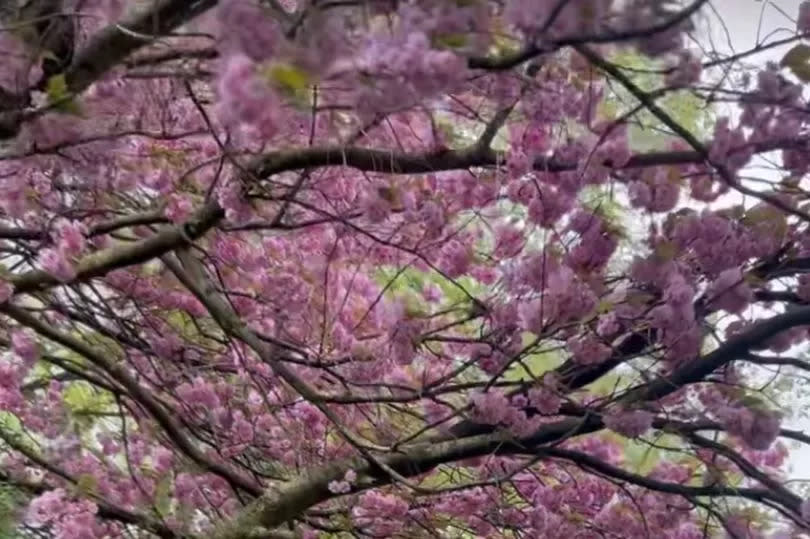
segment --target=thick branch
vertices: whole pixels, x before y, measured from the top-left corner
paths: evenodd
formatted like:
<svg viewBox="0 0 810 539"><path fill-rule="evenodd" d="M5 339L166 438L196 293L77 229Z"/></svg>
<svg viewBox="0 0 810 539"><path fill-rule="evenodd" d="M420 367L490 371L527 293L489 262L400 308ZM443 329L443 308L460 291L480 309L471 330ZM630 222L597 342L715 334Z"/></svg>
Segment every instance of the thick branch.
<svg viewBox="0 0 810 539"><path fill-rule="evenodd" d="M123 216L98 223L90 227L88 231L88 236L92 237L109 233L124 228L145 225L164 224L169 222L165 215L163 210L152 210ZM47 239L49 235L47 230L39 229L16 227L12 227L0 225L0 239L12 240L43 241Z"/></svg>
<svg viewBox="0 0 810 539"><path fill-rule="evenodd" d="M761 501L764 497L779 501L772 491L767 489L755 488L734 487L722 485L702 486L693 486L661 481L629 472L585 453L554 447L544 447L530 453L539 454L570 461L586 469L608 477L616 479L654 491L687 497L704 496L721 497L742 497L756 501Z"/></svg>
<svg viewBox="0 0 810 539"><path fill-rule="evenodd" d="M73 60L63 73L69 93L79 94L138 49L150 43L157 38L163 36L216 5L217 0L159 0L149 3L149 9L139 11L123 21L108 26L96 33L84 47L74 56ZM16 109L0 114L0 139L13 137L18 133L20 124L31 115L25 115ZM24 104L28 98L17 96L13 98Z"/></svg>
<svg viewBox="0 0 810 539"><path fill-rule="evenodd" d="M81 92L136 50L148 44L157 37L161 37L216 5L216 0L163 0L149 3L150 9L142 11L119 23L110 25L97 33L84 48L79 51L74 60L65 73L68 89L75 94Z"/></svg>
<svg viewBox="0 0 810 539"><path fill-rule="evenodd" d="M727 363L739 359L744 359L751 350L761 346L768 340L780 333L797 326L810 325L810 307L802 307L756 323L748 330L731 338L713 352L689 362L669 375L661 378L630 391L623 399L629 402L655 400L666 396L688 384L698 382Z"/></svg>
<svg viewBox="0 0 810 539"><path fill-rule="evenodd" d="M446 150L421 154L411 154L367 148L338 146L300 149L269 154L263 158L256 170L256 177L263 178L286 171L332 166L344 166L370 172L397 174L426 173L475 167L486 167L497 166L505 162L507 154L476 146L456 150ZM629 169L668 165L700 164L706 161L705 157L700 151L665 151L634 155L621 169ZM749 145L756 154L789 147L793 148L807 146L807 139L794 139L787 140L766 141ZM535 170L553 172L577 170L580 162L566 162L551 158L538 157L534 162ZM595 164L615 169L609 162Z"/></svg>
<svg viewBox="0 0 810 539"><path fill-rule="evenodd" d="M217 223L224 215L223 211L215 202L210 202L199 210L192 219L184 224L170 227L143 240L102 250L85 257L78 265L75 281L81 281L103 275L115 269L150 261L169 251L200 237ZM24 293L62 284L61 282L43 270L34 270L20 275L13 275L7 278L13 286L15 293Z"/></svg>
<svg viewBox="0 0 810 539"><path fill-rule="evenodd" d="M505 154L477 146L456 150L412 154L366 148L334 146L330 147L308 148L270 153L259 159L246 175L254 180L267 178L273 175L294 170L344 166L362 171L397 174L414 174L480 167L495 167L505 162ZM224 215L224 210L211 200L195 214L190 221L181 226L173 226L141 241L100 251L82 260L78 269L77 282L103 275L112 270L155 259L201 236L216 224ZM622 169L627 169L666 165L676 165L703 162L703 156L698 151L674 151L642 154L632 157ZM9 278L17 293L29 292L63 284L42 270L36 270ZM554 159L539 158L533 163L536 170L558 172L578 169L577 163L562 162ZM762 142L752 145L755 152L760 153L787 147L807 146L807 139ZM610 167L609 162L601 165Z"/></svg>
<svg viewBox="0 0 810 539"><path fill-rule="evenodd" d="M359 477L357 491L390 483L391 477L384 471L373 467L365 461L357 459L323 467L306 473L275 491L270 491L255 501L234 519L223 524L219 530L211 535L212 539L242 539L249 536L250 531L258 527L273 528L293 519L308 508L335 496L328 488L329 482L340 479L348 469L353 469ZM441 464L489 454L512 454L524 452L528 449L569 437L601 429L601 422L595 418L565 420L547 425L532 435L524 438L516 439L506 433L495 433L442 442L417 444L403 450L399 453L380 458L387 466L406 477L422 474Z"/></svg>

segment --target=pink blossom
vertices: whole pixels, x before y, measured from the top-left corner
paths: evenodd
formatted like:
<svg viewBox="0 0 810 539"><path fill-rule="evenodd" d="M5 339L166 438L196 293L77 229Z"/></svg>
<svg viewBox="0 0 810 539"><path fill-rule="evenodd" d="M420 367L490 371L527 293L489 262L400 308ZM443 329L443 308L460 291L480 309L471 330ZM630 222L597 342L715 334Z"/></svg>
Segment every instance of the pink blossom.
<svg viewBox="0 0 810 539"><path fill-rule="evenodd" d="M260 80L256 73L257 65L245 55L236 54L226 57L219 82L218 89L220 100L218 106L222 117L226 124L245 124L256 127L263 136L268 137L275 135L279 127L278 97L274 95L268 85Z"/></svg>
<svg viewBox="0 0 810 539"><path fill-rule="evenodd" d="M440 237L446 221L444 211L441 205L433 201L428 201L424 203L419 211L419 218L424 226L426 235L431 238L436 238Z"/></svg>
<svg viewBox="0 0 810 539"><path fill-rule="evenodd" d="M6 350L0 365L0 409L37 444L38 461L5 446L0 467L9 482L37 485L23 523L55 539L86 539L142 533L206 536L248 515L240 494L306 483L327 469L312 514L293 515L308 539L332 525L365 538L437 536L700 539L707 516L680 495L616 481L560 458L528 459L539 448L562 448L686 489L701 488L694 476L712 462L719 472L703 485L750 487L733 462L685 444L682 453L664 451L649 474L626 460L627 437L651 436L655 418L722 425L717 437L759 470L788 485L789 446L779 442L782 417L751 397L760 382L745 351L805 349L810 325L796 326L750 344L756 333L793 315L789 300L810 303L809 240L805 191L810 166L808 102L795 72L775 62L756 69L744 58L715 94L740 114L709 123L706 160L682 140L647 150L630 145L632 118L613 119L616 81L567 44L590 42L594 55L651 54L664 71L646 78L682 89L697 85L712 57L684 47L686 31L707 17L708 3L646 0L505 0L314 2L258 0L201 1L161 22L183 29L184 39L150 45L104 67L101 80L78 81L82 99L23 116L18 135L15 110L0 113L0 257L0 329ZM43 61L0 32L0 88L43 107L47 92L34 91ZM751 539L774 535L810 513L801 498L773 497L767 523L730 498L728 507L703 500L720 511L740 510L737 529ZM124 0L65 0L67 12L81 4L77 44L103 42L128 3ZM439 488L428 497L367 466L339 426L358 436L416 485ZM111 383L118 399L89 403L127 417L113 421L76 410L84 396L106 396ZM736 176L756 155L775 168L781 184ZM193 227L195 268L184 257L174 223ZM771 199L749 203L729 196L736 179ZM509 113L489 145L474 141L500 110ZM90 364L75 355L61 333L99 350ZM58 366L36 365L46 345L57 364L87 372L82 383ZM809 3L797 0L800 31L810 31ZM54 344L29 329L24 314L52 333ZM778 385L783 406L803 388ZM587 432L570 409L590 411ZM235 317L210 316L210 300ZM481 486L455 490L448 477ZM108 517L129 514L145 528ZM318 517L318 511L345 511L334 519ZM708 334L719 351L703 354ZM722 535L717 512L710 531ZM166 436L174 423L183 436ZM609 384L619 373L628 384Z"/></svg>
<svg viewBox="0 0 810 539"><path fill-rule="evenodd" d="M372 223L379 223L386 219L392 210L392 196L389 190L385 188L380 187L378 188L370 189L366 194L364 201L364 207L366 215Z"/></svg>
<svg viewBox="0 0 810 539"><path fill-rule="evenodd" d="M7 389L11 389L16 388L19 384L19 373L17 368L10 364L4 363L0 365L0 387Z"/></svg>
<svg viewBox="0 0 810 539"><path fill-rule="evenodd" d="M37 360L39 356L39 348L35 340L28 331L17 330L12 332L11 339L12 349L17 356L21 358L24 362L29 364Z"/></svg>
<svg viewBox="0 0 810 539"><path fill-rule="evenodd" d="M27 517L33 524L39 525L46 524L59 516L64 511L66 502L66 492L62 489L54 489L46 492L32 500L29 506Z"/></svg>
<svg viewBox="0 0 810 539"><path fill-rule="evenodd" d="M611 348L592 335L586 335L567 340L568 349L571 354L573 360L584 365L597 364L602 362L611 356L612 352Z"/></svg>
<svg viewBox="0 0 810 539"><path fill-rule="evenodd" d="M351 469L346 472L341 480L330 481L327 488L332 492L338 494L349 493L357 477L356 472Z"/></svg>
<svg viewBox="0 0 810 539"><path fill-rule="evenodd" d="M486 424L495 425L505 420L509 414L510 406L509 400L500 392L495 390L476 393L471 397L476 419Z"/></svg>
<svg viewBox="0 0 810 539"><path fill-rule="evenodd" d="M681 273L672 273L666 283L664 294L664 300L675 308L690 308L695 296L695 289L686 279Z"/></svg>
<svg viewBox="0 0 810 539"><path fill-rule="evenodd" d="M77 221L71 221L64 219L60 219L57 223L55 228L56 232L54 238L58 249L64 253L68 257L74 257L82 253L86 245L85 233L86 235L86 227Z"/></svg>
<svg viewBox="0 0 810 539"><path fill-rule="evenodd" d="M642 179L630 182L628 189L629 198L633 206L643 208L653 212L666 212L671 210L676 206L680 196L680 185L670 177L668 170L664 168L660 168Z"/></svg>
<svg viewBox="0 0 810 539"><path fill-rule="evenodd" d="M311 435L321 435L325 432L326 426L326 418L320 410L315 406L306 402L300 402L292 410L292 415L300 421L300 425Z"/></svg>
<svg viewBox="0 0 810 539"><path fill-rule="evenodd" d="M631 203L636 207L644 208L649 206L652 200L652 191L650 187L646 182L640 181L634 181L629 184L628 192Z"/></svg>
<svg viewBox="0 0 810 539"><path fill-rule="evenodd" d="M179 194L173 194L169 196L165 212L168 219L175 223L181 223L187 220L191 214L193 207L191 199L188 196Z"/></svg>
<svg viewBox="0 0 810 539"><path fill-rule="evenodd" d="M451 240L444 246L440 266L443 271L451 278L463 275L469 268L472 262L472 254L469 246L464 244L460 241L456 240Z"/></svg>
<svg viewBox="0 0 810 539"><path fill-rule="evenodd" d="M551 188L542 188L539 193L535 193L528 206L528 216L530 220L540 226L549 227L553 226L571 207L573 202L573 198L559 190Z"/></svg>
<svg viewBox="0 0 810 539"><path fill-rule="evenodd" d="M544 325L543 314L548 315L548 305L544 305L543 298L524 302L518 306L521 326L527 330L539 335L543 331Z"/></svg>
<svg viewBox="0 0 810 539"><path fill-rule="evenodd" d="M748 519L742 515L734 514L726 518L724 522L728 539L761 539L761 535L757 533Z"/></svg>
<svg viewBox="0 0 810 539"><path fill-rule="evenodd" d="M248 443L252 441L254 436L253 426L244 416L241 411L237 411L236 417L233 426L232 425L233 438L236 443Z"/></svg>
<svg viewBox="0 0 810 539"><path fill-rule="evenodd" d="M221 25L223 37L232 50L244 53L254 60L265 60L272 57L277 48L279 39L282 39L277 25L274 20L256 4L247 0L227 0L219 3L217 15Z"/></svg>
<svg viewBox="0 0 810 539"><path fill-rule="evenodd" d="M515 180L507 184L506 191L506 195L509 200L517 204L527 205L531 203L536 193L536 189L532 183L521 180Z"/></svg>
<svg viewBox="0 0 810 539"><path fill-rule="evenodd" d="M578 210L571 216L568 226L571 230L582 235L584 235L590 232L599 230L602 228L603 222L602 218L590 211Z"/></svg>
<svg viewBox="0 0 810 539"><path fill-rule="evenodd" d="M393 324L390 334L390 338L391 350L394 361L400 365L407 365L412 362L416 354L422 325L419 320L404 317Z"/></svg>
<svg viewBox="0 0 810 539"><path fill-rule="evenodd" d="M546 388L532 388L528 394L528 398L531 405L533 407L541 414L546 415L553 415L559 412L562 403L560 398L553 392Z"/></svg>
<svg viewBox="0 0 810 539"><path fill-rule="evenodd" d="M648 431L652 426L653 415L649 412L642 410L625 410L606 414L603 418L606 428L630 438L638 437Z"/></svg>
<svg viewBox="0 0 810 539"><path fill-rule="evenodd" d="M580 242L571 249L566 257L566 260L570 266L584 271L588 270L591 271L604 267L610 259L619 243L614 236L600 226L591 229L581 235Z"/></svg>
<svg viewBox="0 0 810 539"><path fill-rule="evenodd" d="M66 253L58 249L52 248L47 248L42 250L38 258L38 261L42 269L61 282L68 282L76 278L77 274L76 269L71 261L67 257Z"/></svg>
<svg viewBox="0 0 810 539"><path fill-rule="evenodd" d="M748 285L744 277L740 268L731 268L720 273L715 281L712 282L707 291L707 296L716 308L725 310L734 313L740 313L754 298L754 293Z"/></svg>
<svg viewBox="0 0 810 539"><path fill-rule="evenodd" d="M503 353L495 349L491 345L484 343L474 345L471 355L476 361L480 368L485 372L492 375L499 374L508 361L509 357Z"/></svg>
<svg viewBox="0 0 810 539"><path fill-rule="evenodd" d="M252 211L250 206L244 199L242 195L240 186L238 181L232 180L224 183L220 185L217 191L217 200L226 213L226 218L234 224L241 224L249 220Z"/></svg>
<svg viewBox="0 0 810 539"><path fill-rule="evenodd" d="M439 301L442 296L442 290L438 285L434 284L426 284L423 290L423 296L426 301L434 303Z"/></svg>
<svg viewBox="0 0 810 539"><path fill-rule="evenodd" d="M798 326L778 333L765 341L763 348L778 353L785 352L797 343L801 339L805 336L805 328Z"/></svg>
<svg viewBox="0 0 810 539"><path fill-rule="evenodd" d="M711 202L715 200L720 196L727 192L729 188L726 184L721 183L714 180L713 176L706 174L693 174L689 181L691 190L690 193L693 198L700 201Z"/></svg>
<svg viewBox="0 0 810 539"><path fill-rule="evenodd" d="M709 156L713 163L722 164L726 166L731 172L735 172L741 169L750 160L753 151L750 146L746 146L746 136L741 128L732 129L728 118L724 117L719 119L715 125L714 136L710 149Z"/></svg>
<svg viewBox="0 0 810 539"><path fill-rule="evenodd" d="M621 326L615 313L609 313L599 317L596 330L598 336L604 338L611 337L620 330Z"/></svg>
<svg viewBox="0 0 810 539"><path fill-rule="evenodd" d="M493 254L495 257L503 259L507 258L511 258L517 255L523 247L524 241L524 237L522 231L514 226L506 225L500 225L495 232L495 240L496 244Z"/></svg>
<svg viewBox="0 0 810 539"><path fill-rule="evenodd" d="M579 319L592 312L597 304L597 299L590 287L579 278L569 266L562 266L549 274L547 286L549 293L546 309L547 316L561 322Z"/></svg>
<svg viewBox="0 0 810 539"><path fill-rule="evenodd" d="M506 165L511 177L514 179L518 179L532 170L533 159L525 152L519 149L509 153Z"/></svg>
<svg viewBox="0 0 810 539"><path fill-rule="evenodd" d="M114 439L109 436L105 434L99 436L99 441L101 445L103 454L109 456L116 454L120 451L120 446Z"/></svg>
<svg viewBox="0 0 810 539"><path fill-rule="evenodd" d="M376 491L368 491L362 495L352 510L352 518L357 524L376 536L393 536L402 528L402 522L408 511L408 504L400 498Z"/></svg>
<svg viewBox="0 0 810 539"><path fill-rule="evenodd" d="M212 410L218 407L220 403L219 397L216 394L211 384L199 376L191 384L185 383L177 388L177 393L188 405L197 406L207 409Z"/></svg>
<svg viewBox="0 0 810 539"><path fill-rule="evenodd" d="M67 498L66 492L62 489L48 491L32 500L29 505L26 517L29 522L36 526L50 525L56 539L94 539L99 536L95 516L97 509L96 505L86 500L78 501L73 501Z"/></svg>
<svg viewBox="0 0 810 539"><path fill-rule="evenodd" d="M730 433L740 437L750 448L760 451L767 450L779 436L781 424L781 417L779 413L763 409L739 406L728 406L720 409L716 413Z"/></svg>
<svg viewBox="0 0 810 539"><path fill-rule="evenodd" d="M174 483L174 494L181 503L188 505L195 505L196 503L195 499L196 497L198 483L192 475L185 473L181 473L176 476Z"/></svg>
<svg viewBox="0 0 810 539"><path fill-rule="evenodd" d="M351 485L346 481L343 480L339 481L330 481L327 486L330 492L337 494L342 494L347 493L351 491Z"/></svg>

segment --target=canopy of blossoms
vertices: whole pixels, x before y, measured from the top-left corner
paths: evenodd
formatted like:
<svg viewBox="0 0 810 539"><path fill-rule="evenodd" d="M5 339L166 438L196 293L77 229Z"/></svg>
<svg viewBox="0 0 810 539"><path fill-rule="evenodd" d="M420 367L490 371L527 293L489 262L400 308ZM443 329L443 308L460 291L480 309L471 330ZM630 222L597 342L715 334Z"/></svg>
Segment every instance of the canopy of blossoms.
<svg viewBox="0 0 810 539"><path fill-rule="evenodd" d="M810 1L794 2L788 29L732 56L698 48L693 36L715 16L708 0L35 0L39 11L5 15L0 45L0 507L15 536L74 538L537 538L780 539L808 537L810 510L805 484L790 479L790 448L810 438L792 424L806 401L810 315L810 111L803 90L810 72ZM791 49L782 62L754 68L753 57L778 45ZM699 123L673 106L684 101L700 113Z"/></svg>

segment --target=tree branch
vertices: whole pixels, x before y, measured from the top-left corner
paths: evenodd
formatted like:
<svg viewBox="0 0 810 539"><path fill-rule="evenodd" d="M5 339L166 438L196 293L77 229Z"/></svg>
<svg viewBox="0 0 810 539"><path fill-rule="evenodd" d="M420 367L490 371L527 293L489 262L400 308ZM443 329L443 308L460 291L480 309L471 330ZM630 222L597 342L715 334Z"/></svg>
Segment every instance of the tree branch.
<svg viewBox="0 0 810 539"><path fill-rule="evenodd" d="M733 487L721 485L705 486L693 486L661 481L629 472L585 453L554 447L543 447L529 453L544 455L555 458L567 460L580 466L584 469L593 471L601 475L616 479L654 491L687 497L700 496L706 496L743 497L755 501L760 501L764 498L769 498L775 501L780 501L777 496L768 489L755 488Z"/></svg>
<svg viewBox="0 0 810 539"><path fill-rule="evenodd" d="M708 148L668 113L655 103L654 99L639 87L615 65L607 61L584 44L573 47L592 64L617 81L635 97L638 101L667 127L686 142L699 154L703 161L710 164L719 174L723 181L738 192L766 202L784 212L798 217L804 221L810 222L810 215L793 207L781 200L765 193L751 189L741 184L722 163L711 162Z"/></svg>
<svg viewBox="0 0 810 539"><path fill-rule="evenodd" d="M149 9L139 11L123 21L110 25L96 33L84 47L76 53L72 62L63 73L69 94L79 94L136 50L150 43L155 39L166 34L216 5L217 0L159 0L149 4ZM21 114L19 110L0 113L0 139L15 137L21 123L34 116Z"/></svg>
<svg viewBox="0 0 810 539"><path fill-rule="evenodd" d="M546 42L542 45L532 42L519 51L500 57L476 57L468 59L468 66L472 69L479 69L491 71L502 71L511 69L541 54L551 52L564 47L583 44L618 43L642 38L666 31L686 21L699 11L708 0L696 0L669 18L651 26L621 31L608 31L597 34L582 35Z"/></svg>
<svg viewBox="0 0 810 539"><path fill-rule="evenodd" d="M174 444L187 456L198 465L223 478L235 489L240 489L255 496L261 495L262 488L252 481L244 477L225 465L212 460L187 438L173 415L162 406L158 400L154 398L148 389L144 387L120 364L104 353L92 347L79 339L60 331L53 326L41 321L22 308L8 302L0 307L0 311L24 326L31 328L38 334L83 356L90 362L105 372L127 390L129 396L146 410L162 428Z"/></svg>
<svg viewBox="0 0 810 539"><path fill-rule="evenodd" d="M82 259L77 268L77 275L73 282L81 281L103 275L115 269L149 261L186 243L200 237L217 223L224 215L224 211L214 202L210 202L197 211L195 215L184 224L169 227L143 240L113 247L96 252ZM14 287L15 294L31 292L53 286L64 284L43 270L34 270L20 275L12 275L6 278Z"/></svg>
<svg viewBox="0 0 810 539"><path fill-rule="evenodd" d="M440 464L488 454L505 454L524 453L540 446L583 434L594 432L604 427L600 417L586 413L583 417L566 419L543 427L529 437L515 438L506 433L498 432L465 436L461 438L403 446L401 453L384 458L385 464L406 477L424 473ZM341 477L349 469L355 470L359 477L365 476L367 480L360 488L368 488L391 482L381 470L374 471L364 461L353 461L316 470L286 485L276 492L265 494L244 512L213 536L217 539L237 539L247 530L257 526L275 527L297 516L308 508L334 496L328 489L328 483ZM736 336L714 352L690 362L667 378L653 381L628 392L622 401L633 403L659 399L686 385L700 380L727 362L741 357L752 347L791 327L810 323L810 306L796 311L776 316L758 323L744 333Z"/></svg>
<svg viewBox="0 0 810 539"><path fill-rule="evenodd" d="M668 395L688 384L698 382L725 364L738 359L744 359L750 351L783 331L802 325L810 325L810 307L802 307L756 323L748 330L729 339L721 346L707 355L694 359L667 376L631 390L622 399L626 402L636 402L656 400Z"/></svg>
<svg viewBox="0 0 810 539"><path fill-rule="evenodd" d="M366 148L340 146L297 149L270 153L257 159L256 164L247 169L245 182L258 181L283 172L324 167L347 167L368 172L399 174L413 174L482 167L495 167L505 162L506 154L475 145L464 149L413 154ZM224 216L224 210L213 201L209 201L185 224L170 227L146 239L130 244L111 248L90 255L80 262L74 283L103 275L112 270L155 259L203 235ZM622 169L642 168L654 166L699 163L704 159L698 151L674 151L670 152L654 152L633 156ZM14 287L16 293L24 293L64 284L42 270L35 270L19 275L13 275L7 278ZM533 164L536 170L554 172L577 170L578 164L538 157ZM807 139L763 142L751 145L757 153L766 152L785 147L795 147L809 144ZM611 166L608 162L601 166Z"/></svg>

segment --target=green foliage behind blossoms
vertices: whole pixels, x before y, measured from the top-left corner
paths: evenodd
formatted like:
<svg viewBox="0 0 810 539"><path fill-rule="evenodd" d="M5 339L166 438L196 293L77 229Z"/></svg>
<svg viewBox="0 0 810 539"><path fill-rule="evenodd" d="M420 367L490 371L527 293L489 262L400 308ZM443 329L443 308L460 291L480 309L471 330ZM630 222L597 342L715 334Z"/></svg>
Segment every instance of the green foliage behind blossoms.
<svg viewBox="0 0 810 539"><path fill-rule="evenodd" d="M712 109L689 90L666 91L663 96L657 97L655 101L683 127L691 133L701 139L707 136L714 119ZM666 66L661 62L631 50L624 50L613 55L612 60L619 66L624 68L631 79L639 88L652 95L666 86L662 72ZM632 148L638 151L662 150L677 139L668 133L668 129L650 112L645 109L633 113L628 135ZM637 106L637 102L628 91L617 85L611 85L607 88L609 93L600 110L608 118L617 118L631 111Z"/></svg>

